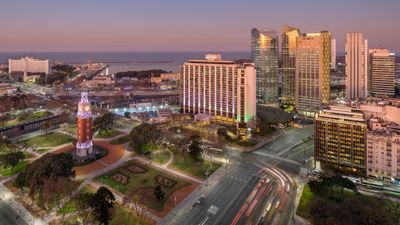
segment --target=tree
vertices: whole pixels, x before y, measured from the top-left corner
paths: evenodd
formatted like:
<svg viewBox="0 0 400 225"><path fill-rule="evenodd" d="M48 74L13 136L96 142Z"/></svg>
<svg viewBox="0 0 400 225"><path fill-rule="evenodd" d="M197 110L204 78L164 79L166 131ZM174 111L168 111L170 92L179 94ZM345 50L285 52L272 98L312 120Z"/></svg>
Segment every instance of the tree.
<svg viewBox="0 0 400 225"><path fill-rule="evenodd" d="M130 142L130 146L134 148L134 151L140 154L144 154L143 147L158 140L160 136L160 132L155 125L148 124L144 123L137 126L132 129L129 135Z"/></svg>
<svg viewBox="0 0 400 225"><path fill-rule="evenodd" d="M47 141L47 137L49 132L52 125L51 125L50 121L44 121L41 125L41 129L45 132L45 137Z"/></svg>
<svg viewBox="0 0 400 225"><path fill-rule="evenodd" d="M93 194L91 193L80 193L76 198L76 205L75 203L76 208L76 212L77 212L79 217L82 221L83 224L87 224L90 215L90 211L88 211L90 208L90 204Z"/></svg>
<svg viewBox="0 0 400 225"><path fill-rule="evenodd" d="M19 188L29 188L29 193L30 197L34 200L39 198L39 206L46 206L46 204L55 200L56 195L54 195L53 191L58 192L58 190L60 179L66 179L62 181L66 183L71 181L71 178L75 176L75 171L73 170L74 164L72 157L70 154L61 153L59 154L48 153L34 161L25 168L17 177L15 181L15 185Z"/></svg>
<svg viewBox="0 0 400 225"><path fill-rule="evenodd" d="M203 151L203 149L201 145L201 137L198 135L193 135L190 139L189 143L190 143L188 147L188 151L191 157L194 161L201 161L201 154Z"/></svg>
<svg viewBox="0 0 400 225"><path fill-rule="evenodd" d="M114 206L115 198L112 192L107 188L103 186L101 186L93 196L90 201L90 206L92 210L92 214L97 221L101 224L108 225L110 220L112 219L114 212Z"/></svg>
<svg viewBox="0 0 400 225"><path fill-rule="evenodd" d="M135 215L138 219L140 224L142 225L145 224L147 218L148 212L148 207L142 203L142 199L138 196L137 192L133 190L130 190L124 198L123 201L123 205L129 206L127 207L132 210Z"/></svg>
<svg viewBox="0 0 400 225"><path fill-rule="evenodd" d="M3 167L11 167L13 168L20 162L25 158L24 153L21 151L15 150L17 151L9 151L9 150L5 152L7 153L1 154L0 155L0 161Z"/></svg>
<svg viewBox="0 0 400 225"><path fill-rule="evenodd" d="M0 119L0 123L2 127L4 127L6 122L10 119L9 114L1 114Z"/></svg>
<svg viewBox="0 0 400 225"><path fill-rule="evenodd" d="M162 190L161 186L157 185L155 189L154 190L154 195L157 200L162 201L164 199L165 195L165 194Z"/></svg>
<svg viewBox="0 0 400 225"><path fill-rule="evenodd" d="M115 115L112 113L107 113L103 115L96 118L93 123L94 127L96 127L99 131L100 132L109 132L107 131L113 129L115 121Z"/></svg>

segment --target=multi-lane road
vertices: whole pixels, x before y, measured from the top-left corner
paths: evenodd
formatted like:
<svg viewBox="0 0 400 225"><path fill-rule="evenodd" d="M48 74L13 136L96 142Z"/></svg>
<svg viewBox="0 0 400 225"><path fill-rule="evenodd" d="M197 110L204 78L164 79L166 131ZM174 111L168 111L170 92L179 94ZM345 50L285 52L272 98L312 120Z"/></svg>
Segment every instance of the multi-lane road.
<svg viewBox="0 0 400 225"><path fill-rule="evenodd" d="M206 184L210 186L205 190L196 190L202 193L200 197L193 200L189 207L181 207L170 216L166 217L161 224L194 225L205 225L218 224L225 225L244 224L248 225L253 224L288 224L293 210L296 191L292 177L298 174L301 167L303 167L307 158L312 154L313 141L309 138L313 132L313 125L298 129L288 128L285 133L253 153L244 153L232 152L229 154L231 163L219 178Z"/></svg>

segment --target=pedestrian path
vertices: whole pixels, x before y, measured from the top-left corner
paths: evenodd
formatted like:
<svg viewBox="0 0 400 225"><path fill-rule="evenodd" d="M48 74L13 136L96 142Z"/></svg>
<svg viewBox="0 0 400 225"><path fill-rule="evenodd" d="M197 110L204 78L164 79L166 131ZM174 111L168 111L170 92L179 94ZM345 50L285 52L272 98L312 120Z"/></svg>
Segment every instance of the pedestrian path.
<svg viewBox="0 0 400 225"><path fill-rule="evenodd" d="M1 199L9 205L12 210L17 213L17 215L27 224L42 225L49 224L40 218L36 218L22 205L15 199L15 197L14 193L10 191L7 187L0 183L0 195Z"/></svg>

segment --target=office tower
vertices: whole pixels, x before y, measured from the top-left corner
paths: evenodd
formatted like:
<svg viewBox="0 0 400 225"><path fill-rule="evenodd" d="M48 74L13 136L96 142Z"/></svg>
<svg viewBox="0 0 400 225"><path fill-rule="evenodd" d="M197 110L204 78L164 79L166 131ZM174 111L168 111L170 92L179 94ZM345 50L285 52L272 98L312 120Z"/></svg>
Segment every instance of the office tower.
<svg viewBox="0 0 400 225"><path fill-rule="evenodd" d="M301 34L299 29L295 28L285 25L283 29L282 40L282 98L282 102L290 105L294 105L295 101L295 83L296 67L295 65L296 61L296 57L297 39Z"/></svg>
<svg viewBox="0 0 400 225"><path fill-rule="evenodd" d="M400 177L400 124L396 124L385 121L380 118L374 118L369 121L369 125L370 129L367 133L367 176L374 176L380 178L384 177L389 179L391 178ZM397 110L398 115L400 115L400 110Z"/></svg>
<svg viewBox="0 0 400 225"><path fill-rule="evenodd" d="M346 36L345 53L346 51L345 58L346 65L345 72L346 70L345 89L345 94L346 98L350 100L355 99L364 98L368 96L368 45L367 40L365 40L362 33L347 33Z"/></svg>
<svg viewBox="0 0 400 225"><path fill-rule="evenodd" d="M257 89L256 93L257 97L257 102L264 104L276 104L278 101L278 36L276 31L267 29L263 30L253 28L251 32L251 51L253 63L255 63L256 71L256 81Z"/></svg>
<svg viewBox="0 0 400 225"><path fill-rule="evenodd" d="M304 34L298 38L296 56L296 90L295 103L297 112L301 115L311 117L322 108L322 106L329 103L330 91L330 53L331 37L330 33L324 31L319 33L312 33Z"/></svg>
<svg viewBox="0 0 400 225"><path fill-rule="evenodd" d="M395 88L395 54L390 52L386 49L370 49L369 52L369 92L372 96L379 97L387 97L394 96Z"/></svg>
<svg viewBox="0 0 400 225"><path fill-rule="evenodd" d="M246 127L251 120L256 117L256 73L254 64L250 63L238 64L233 61L229 61L221 60L220 54L207 54L205 60L190 60L182 65L181 72L181 106L184 113L207 114L212 116L216 121L237 124L241 128Z"/></svg>
<svg viewBox="0 0 400 225"><path fill-rule="evenodd" d="M331 42L331 68L332 70L336 70L336 39L333 39L332 37Z"/></svg>
<svg viewBox="0 0 400 225"><path fill-rule="evenodd" d="M342 106L332 106L328 109L324 109L317 114L315 118L315 136L314 140L315 144L315 159L317 163L320 163L323 168L332 168L347 173L352 173L360 175L365 175L366 171L366 139L367 125L365 121L363 113L358 109Z"/></svg>
<svg viewBox="0 0 400 225"><path fill-rule="evenodd" d="M89 101L87 92L81 92L81 99L78 104L77 121L77 132L76 155L79 157L87 157L92 154L93 150L92 133L92 125L93 121L92 120L91 105Z"/></svg>

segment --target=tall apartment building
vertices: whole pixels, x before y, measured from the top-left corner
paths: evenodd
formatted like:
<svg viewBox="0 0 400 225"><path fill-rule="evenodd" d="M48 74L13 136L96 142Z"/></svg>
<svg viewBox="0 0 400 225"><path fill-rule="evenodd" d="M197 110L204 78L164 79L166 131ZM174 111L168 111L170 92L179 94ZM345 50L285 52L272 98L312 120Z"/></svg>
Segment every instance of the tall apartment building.
<svg viewBox="0 0 400 225"><path fill-rule="evenodd" d="M368 96L368 42L364 38L362 33L347 33L346 36L345 52L346 52L345 58L346 66L345 94L346 98L350 100L355 99L364 98Z"/></svg>
<svg viewBox="0 0 400 225"><path fill-rule="evenodd" d="M394 96L395 92L395 54L390 52L386 49L370 49L369 52L369 92L372 96L379 97L387 97Z"/></svg>
<svg viewBox="0 0 400 225"><path fill-rule="evenodd" d="M45 60L37 59L30 57L24 57L26 58L16 59L9 59L9 73L11 77L13 75L11 74L19 73L23 75L24 81L29 79L29 76L34 76L38 74L49 74L50 72L50 65L49 60Z"/></svg>
<svg viewBox="0 0 400 225"><path fill-rule="evenodd" d="M331 44L331 36L329 32L324 31L319 33L310 33L304 34L297 39L296 62L296 78L295 85L296 90L295 103L297 112L301 115L312 117L321 109L323 105L327 105L329 103L330 93L330 76Z"/></svg>
<svg viewBox="0 0 400 225"><path fill-rule="evenodd" d="M315 160L320 163L322 167L331 168L347 173L362 175L366 175L366 139L367 125L362 112L358 109L342 106L332 106L328 109L324 109L317 114L315 118Z"/></svg>
<svg viewBox="0 0 400 225"><path fill-rule="evenodd" d="M229 61L221 60L220 54L207 54L205 60L190 60L182 65L180 73L181 73L180 83L181 87L181 106L184 113L207 114L211 115L217 121L229 123L236 123L241 128L246 127L251 120L256 117L256 72L254 64L251 63L237 64L233 61Z"/></svg>
<svg viewBox="0 0 400 225"><path fill-rule="evenodd" d="M256 70L256 81L257 89L256 93L257 97L257 102L264 104L274 104L278 103L278 51L279 53L278 44L278 36L276 31L267 29L261 30L254 28L251 32L251 51L252 59L255 64Z"/></svg>
<svg viewBox="0 0 400 225"><path fill-rule="evenodd" d="M283 29L282 40L282 98L282 102L286 104L294 105L295 101L295 85L296 65L295 67L296 59L297 39L301 34L299 29L285 25Z"/></svg>
<svg viewBox="0 0 400 225"><path fill-rule="evenodd" d="M367 133L367 175L373 177L381 178L385 178L392 179L390 178L400 177L400 125L398 124L386 122L378 118L374 118L369 121L369 130Z"/></svg>

